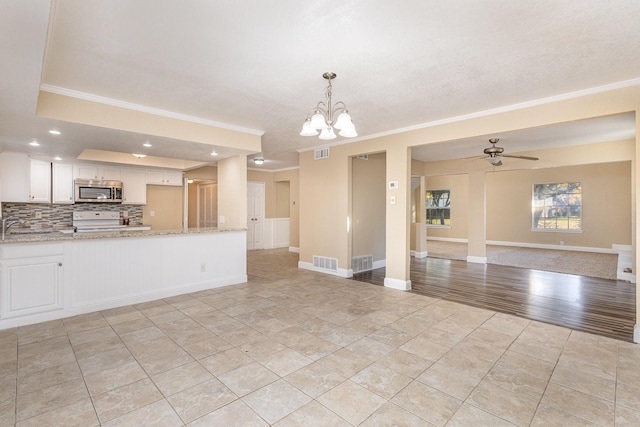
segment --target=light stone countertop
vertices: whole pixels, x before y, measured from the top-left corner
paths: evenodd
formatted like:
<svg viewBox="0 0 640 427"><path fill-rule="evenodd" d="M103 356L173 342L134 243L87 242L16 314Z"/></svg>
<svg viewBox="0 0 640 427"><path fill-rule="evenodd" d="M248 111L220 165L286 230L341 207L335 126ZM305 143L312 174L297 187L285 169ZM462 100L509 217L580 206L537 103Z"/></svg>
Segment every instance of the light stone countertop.
<svg viewBox="0 0 640 427"><path fill-rule="evenodd" d="M154 236L179 235L236 231L246 231L246 228L240 228L222 229L213 227L211 228L191 228L186 230L182 229L152 230L129 230L100 232L78 233L65 233L58 231L50 231L39 233L16 234L6 233L4 241L0 240L0 244L25 243L51 242L78 240L113 238L124 238Z"/></svg>

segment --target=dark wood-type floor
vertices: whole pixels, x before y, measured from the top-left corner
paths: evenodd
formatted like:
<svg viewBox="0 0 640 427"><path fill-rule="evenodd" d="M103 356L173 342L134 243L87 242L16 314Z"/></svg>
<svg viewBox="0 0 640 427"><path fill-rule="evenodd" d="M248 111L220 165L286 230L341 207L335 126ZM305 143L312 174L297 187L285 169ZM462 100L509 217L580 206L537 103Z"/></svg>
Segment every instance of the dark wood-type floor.
<svg viewBox="0 0 640 427"><path fill-rule="evenodd" d="M635 285L627 282L607 280L580 276L489 264L485 265L453 260L433 258L412 259L410 270L412 292L424 295L514 315L529 319L557 325L627 341L632 341L635 321ZM382 268L353 275L355 280L383 286L386 269Z"/></svg>

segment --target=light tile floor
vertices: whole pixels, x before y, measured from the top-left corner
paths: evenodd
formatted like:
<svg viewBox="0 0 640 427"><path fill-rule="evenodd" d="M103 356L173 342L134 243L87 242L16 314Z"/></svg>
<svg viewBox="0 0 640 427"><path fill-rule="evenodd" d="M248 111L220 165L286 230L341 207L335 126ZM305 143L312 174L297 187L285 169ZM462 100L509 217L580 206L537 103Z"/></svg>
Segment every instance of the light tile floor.
<svg viewBox="0 0 640 427"><path fill-rule="evenodd" d="M281 249L248 253L249 283L215 289L0 332L0 426L102 425L107 426L390 426L640 426L640 346L449 302L296 269L297 256Z"/></svg>

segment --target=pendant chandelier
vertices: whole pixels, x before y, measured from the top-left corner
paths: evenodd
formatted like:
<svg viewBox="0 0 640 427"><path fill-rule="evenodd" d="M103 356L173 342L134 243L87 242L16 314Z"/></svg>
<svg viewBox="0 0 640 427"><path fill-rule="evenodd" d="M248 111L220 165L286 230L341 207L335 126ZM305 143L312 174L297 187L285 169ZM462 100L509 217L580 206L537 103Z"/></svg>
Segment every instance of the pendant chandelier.
<svg viewBox="0 0 640 427"><path fill-rule="evenodd" d="M318 102L315 108L311 110L304 122L300 136L316 136L320 130L319 138L323 140L329 140L337 138L334 129L339 130L339 135L345 137L353 137L357 136L355 128L345 104L341 101L332 105L332 87L331 80L336 78L336 74L332 72L325 72L322 77L329 81L325 93L326 100Z"/></svg>

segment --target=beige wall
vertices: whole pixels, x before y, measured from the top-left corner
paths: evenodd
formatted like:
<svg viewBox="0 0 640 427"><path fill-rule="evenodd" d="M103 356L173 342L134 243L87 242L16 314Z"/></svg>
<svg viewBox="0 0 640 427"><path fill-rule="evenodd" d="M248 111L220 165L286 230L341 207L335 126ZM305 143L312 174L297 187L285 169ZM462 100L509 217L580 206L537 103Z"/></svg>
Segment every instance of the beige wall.
<svg viewBox="0 0 640 427"><path fill-rule="evenodd" d="M295 248L299 248L299 230L300 226L299 219L299 210L300 206L299 199L299 190L300 186L299 181L299 169L295 168L276 172L273 173L275 182L289 182L289 208L290 230L290 247Z"/></svg>
<svg viewBox="0 0 640 427"><path fill-rule="evenodd" d="M490 173L486 174L487 190L487 240L557 245L562 241L565 245L611 249L612 244L631 245L631 161L621 162L547 169L526 170ZM531 232L531 201L533 184L557 182L576 182L582 182L583 200L583 233L551 232Z"/></svg>
<svg viewBox="0 0 640 427"><path fill-rule="evenodd" d="M247 229L247 163L246 156L237 156L221 160L218 164L218 213L219 219L224 216L225 222L218 221L218 227L221 229L234 229L236 228Z"/></svg>
<svg viewBox="0 0 640 427"><path fill-rule="evenodd" d="M205 166L203 167L189 170L184 173L184 177L194 179L217 180L217 176L218 170L216 166Z"/></svg>
<svg viewBox="0 0 640 427"><path fill-rule="evenodd" d="M385 200L386 194L385 190L386 158L384 153L369 155L368 161L352 157L352 257L367 255L373 255L373 261L385 260Z"/></svg>
<svg viewBox="0 0 640 427"><path fill-rule="evenodd" d="M290 212L290 185L289 181L275 181L276 205L276 218L289 218Z"/></svg>
<svg viewBox="0 0 640 427"><path fill-rule="evenodd" d="M631 245L632 221L631 161L598 163L550 168L518 170L506 170L501 167L486 172L486 239L490 241L512 242L553 245L559 245L562 240L564 245L610 249L612 244ZM584 233L531 232L531 191L533 183L581 181L585 190L585 208L583 212ZM428 227L427 237L468 239L468 176L463 174L427 176L427 189L452 189L452 229ZM601 144L570 147L572 150L560 149L537 151L536 155L545 158L553 158L555 162L574 162L578 159L588 162L610 158L630 157L632 141L619 141L609 144L607 149ZM610 208L616 213L616 222L610 222ZM431 162L424 169L432 171L437 167ZM533 167L541 163L528 163Z"/></svg>
<svg viewBox="0 0 640 427"><path fill-rule="evenodd" d="M407 174L427 176L466 172L459 169L428 172L426 166L422 173L416 173L415 162L405 155L411 147L440 142L449 142L453 151L457 139L499 134L505 132L634 111L640 107L640 84L598 92L586 92L503 109L453 120L440 122L400 133L386 135L330 147L330 159L313 160L313 150L300 152L300 262L311 263L313 254L337 258L342 269L348 265L351 241L346 225L349 212L350 164L348 158L355 155L387 151L387 180L397 179L404 185L398 193L403 197L399 206L392 207L387 204L387 269L386 276L400 281L408 279L408 257L404 255L408 250L408 224L410 220L410 197L405 197ZM618 161L635 158L636 138L630 144L631 151L601 150L588 161L592 163L612 160L603 158L611 154L619 156ZM579 158L571 159L574 146L559 151L566 151L561 161L580 162ZM557 159L554 155L544 162L538 162L541 167L559 167L563 164L556 164ZM473 162L480 169L487 162ZM606 146L619 146L615 143L602 143ZM636 174L635 181L640 179Z"/></svg>
<svg viewBox="0 0 640 427"><path fill-rule="evenodd" d="M300 261L311 263L314 255L337 258L339 268L350 269L350 234L347 229L349 176L350 170L350 159L344 151L344 147L331 147L331 153L329 158L315 161L313 151L304 152L300 154L299 184L300 188L300 233L299 237Z"/></svg>
<svg viewBox="0 0 640 427"><path fill-rule="evenodd" d="M467 174L457 174L455 175L433 176L427 177L426 182L426 186L427 190L434 190L449 189L451 192L451 228L427 227L427 236L432 237L458 239L466 239L468 234L468 201L469 197L468 190L469 179Z"/></svg>
<svg viewBox="0 0 640 427"><path fill-rule="evenodd" d="M147 185L147 203L143 208L143 224L151 226L154 230L177 229L182 228L183 208L182 210L183 191L183 187L153 185ZM154 215L151 216L152 211Z"/></svg>

